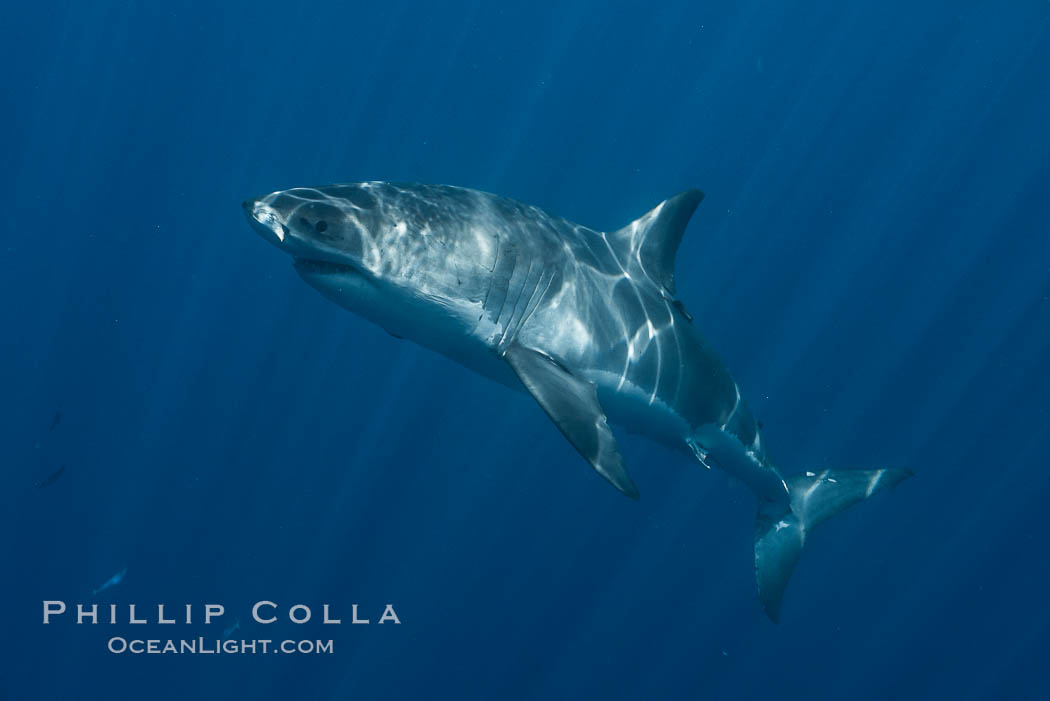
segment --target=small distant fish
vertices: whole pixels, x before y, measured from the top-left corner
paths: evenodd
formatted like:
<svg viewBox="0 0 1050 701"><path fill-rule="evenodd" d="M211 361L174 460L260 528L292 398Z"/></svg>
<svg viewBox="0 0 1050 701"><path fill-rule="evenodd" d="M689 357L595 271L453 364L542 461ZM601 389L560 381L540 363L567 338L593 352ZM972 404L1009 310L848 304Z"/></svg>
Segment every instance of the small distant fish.
<svg viewBox="0 0 1050 701"><path fill-rule="evenodd" d="M236 618L234 624L226 628L223 633L223 639L226 640L230 638L233 634L235 632L240 629L240 625L239 618Z"/></svg>
<svg viewBox="0 0 1050 701"><path fill-rule="evenodd" d="M61 421L62 417L62 413L61 409L56 410L56 411L48 429L48 432L52 431L58 426Z"/></svg>
<svg viewBox="0 0 1050 701"><path fill-rule="evenodd" d="M127 568L125 567L115 574L99 587L92 591L92 596L111 588L121 583L126 575Z"/></svg>
<svg viewBox="0 0 1050 701"><path fill-rule="evenodd" d="M38 482L34 483L35 488L40 489L49 486L57 481L63 474L66 469L64 465L57 470Z"/></svg>

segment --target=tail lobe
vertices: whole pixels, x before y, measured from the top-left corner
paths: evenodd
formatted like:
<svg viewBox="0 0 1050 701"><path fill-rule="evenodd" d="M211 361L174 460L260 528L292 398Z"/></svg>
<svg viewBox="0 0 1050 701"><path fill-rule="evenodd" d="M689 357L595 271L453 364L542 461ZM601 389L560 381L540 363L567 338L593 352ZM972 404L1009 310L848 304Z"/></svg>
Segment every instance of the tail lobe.
<svg viewBox="0 0 1050 701"><path fill-rule="evenodd" d="M906 469L867 470L830 470L819 473L807 472L786 478L790 500L788 506L760 504L756 519L755 540L755 570L759 595L766 613L774 622L778 622L783 594L800 555L808 533L832 516L878 492L891 488L914 473Z"/></svg>

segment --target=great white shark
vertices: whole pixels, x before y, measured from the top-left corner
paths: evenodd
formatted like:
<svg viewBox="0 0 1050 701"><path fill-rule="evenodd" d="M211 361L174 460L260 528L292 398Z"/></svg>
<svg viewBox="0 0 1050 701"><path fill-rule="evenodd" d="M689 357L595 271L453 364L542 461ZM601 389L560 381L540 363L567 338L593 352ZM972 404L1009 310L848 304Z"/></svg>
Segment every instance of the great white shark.
<svg viewBox="0 0 1050 701"><path fill-rule="evenodd" d="M750 488L758 501L753 550L758 593L768 617L777 622L784 591L808 535L828 518L911 475L907 469L805 471L786 477L769 460L759 426L725 365L698 331L675 291L674 259L688 221L704 195L696 189L677 194L618 231L600 232L504 197L454 186L368 182L283 190L243 202L242 207L253 229L293 258L295 270L308 283L337 304L368 319L395 336L415 341L507 386L527 391L591 466L622 493L637 500L639 493L622 459L609 421L684 452L708 468L719 468Z"/></svg>

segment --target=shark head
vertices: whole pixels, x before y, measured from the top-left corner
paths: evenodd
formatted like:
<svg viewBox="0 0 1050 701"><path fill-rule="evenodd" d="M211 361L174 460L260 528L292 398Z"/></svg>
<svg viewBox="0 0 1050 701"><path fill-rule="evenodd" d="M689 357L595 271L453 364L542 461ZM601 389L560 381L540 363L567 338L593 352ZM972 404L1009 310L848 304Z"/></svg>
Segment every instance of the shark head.
<svg viewBox="0 0 1050 701"><path fill-rule="evenodd" d="M252 228L266 240L291 256L297 273L309 284L342 306L369 316L367 307L377 298L377 286L384 273L384 247L378 245L377 234L390 227L368 183L348 185L337 185L321 188L296 188L274 192L256 199L244 200L242 208Z"/></svg>
<svg viewBox="0 0 1050 701"><path fill-rule="evenodd" d="M295 270L304 281L341 306L378 324L398 336L421 326L420 318L446 318L461 308L460 303L476 289L479 257L474 239L468 237L469 246L464 248L462 241L443 239L432 225L441 210L425 198L415 196L387 183L363 183L277 191L242 203L242 209L255 232L293 258Z"/></svg>
<svg viewBox="0 0 1050 701"><path fill-rule="evenodd" d="M265 239L293 257L301 273L312 274L315 267L318 273L336 273L347 267L363 273L371 267L365 263L365 251L373 248L373 233L381 228L383 223L374 198L366 190L367 184L319 188L298 188L274 192L257 199L245 200L241 206L252 227Z"/></svg>

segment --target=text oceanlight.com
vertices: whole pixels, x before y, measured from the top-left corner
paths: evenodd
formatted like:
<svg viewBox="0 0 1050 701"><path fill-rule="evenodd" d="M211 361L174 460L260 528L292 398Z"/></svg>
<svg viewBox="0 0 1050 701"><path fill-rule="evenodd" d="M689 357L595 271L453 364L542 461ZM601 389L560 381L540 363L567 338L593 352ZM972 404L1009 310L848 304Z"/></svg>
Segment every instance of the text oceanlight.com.
<svg viewBox="0 0 1050 701"><path fill-rule="evenodd" d="M332 654L334 650L333 640L289 640L275 641L268 639L238 640L230 639L224 640L200 638L175 640L144 639L126 639L117 635L109 639L107 647L110 653L121 654L262 654L272 653L295 654Z"/></svg>

